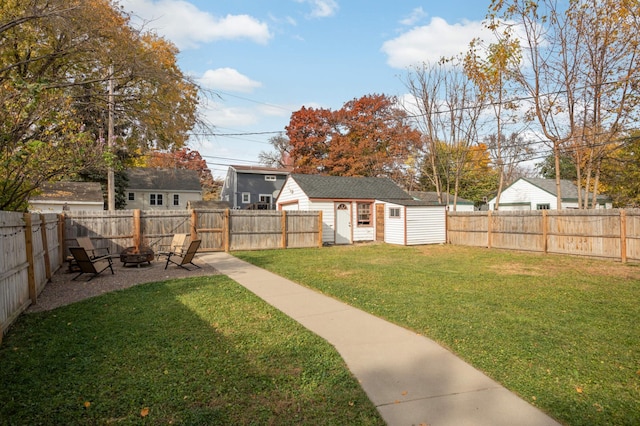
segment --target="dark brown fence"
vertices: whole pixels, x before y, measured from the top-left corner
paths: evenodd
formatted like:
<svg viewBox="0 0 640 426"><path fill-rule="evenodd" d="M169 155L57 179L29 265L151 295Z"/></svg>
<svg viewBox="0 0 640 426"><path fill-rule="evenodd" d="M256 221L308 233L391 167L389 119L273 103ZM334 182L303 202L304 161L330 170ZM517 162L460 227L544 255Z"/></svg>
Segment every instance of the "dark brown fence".
<svg viewBox="0 0 640 426"><path fill-rule="evenodd" d="M504 211L484 212L450 212L448 216L448 242L452 244L472 246L585 256L610 259L625 262L640 262L640 209L616 210L599 210Z"/></svg>

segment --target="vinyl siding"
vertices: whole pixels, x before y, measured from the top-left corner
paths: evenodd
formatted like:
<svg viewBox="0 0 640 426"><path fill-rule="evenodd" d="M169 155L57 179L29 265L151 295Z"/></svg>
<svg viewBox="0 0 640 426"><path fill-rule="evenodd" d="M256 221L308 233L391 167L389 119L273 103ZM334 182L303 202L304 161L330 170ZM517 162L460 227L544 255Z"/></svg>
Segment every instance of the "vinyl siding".
<svg viewBox="0 0 640 426"><path fill-rule="evenodd" d="M406 222L407 234L406 245L437 244L446 242L446 211L444 207L436 206L438 207L407 207L406 211L407 217Z"/></svg>

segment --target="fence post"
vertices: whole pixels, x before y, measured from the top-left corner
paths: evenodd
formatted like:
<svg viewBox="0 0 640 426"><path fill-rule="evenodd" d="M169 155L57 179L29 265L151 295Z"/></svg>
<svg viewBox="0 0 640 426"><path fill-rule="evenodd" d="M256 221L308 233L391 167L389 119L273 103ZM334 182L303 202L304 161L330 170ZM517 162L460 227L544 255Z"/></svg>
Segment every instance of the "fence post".
<svg viewBox="0 0 640 426"><path fill-rule="evenodd" d="M622 264L627 262L627 255L626 232L626 210L620 210L620 240L621 260Z"/></svg>
<svg viewBox="0 0 640 426"><path fill-rule="evenodd" d="M492 243L492 211L488 209L487 220L487 247L491 249Z"/></svg>
<svg viewBox="0 0 640 426"><path fill-rule="evenodd" d="M25 236L26 254L28 266L28 283L29 297L32 304L35 304L37 299L37 293L35 279L34 262L33 249L32 224L31 213L24 213L25 231Z"/></svg>
<svg viewBox="0 0 640 426"><path fill-rule="evenodd" d="M323 212L319 210L318 219L318 247L322 249L323 241Z"/></svg>
<svg viewBox="0 0 640 426"><path fill-rule="evenodd" d="M65 242L65 227L66 217L64 213L58 215L58 237L59 265L63 265L65 260L65 251L66 247Z"/></svg>
<svg viewBox="0 0 640 426"><path fill-rule="evenodd" d="M547 210L542 210L542 223L543 245L543 253L547 254L548 250L548 215Z"/></svg>
<svg viewBox="0 0 640 426"><path fill-rule="evenodd" d="M281 213L281 227L282 231L281 242L281 247L286 250L288 241L287 240L287 214L286 210L282 210Z"/></svg>
<svg viewBox="0 0 640 426"><path fill-rule="evenodd" d="M223 225L223 241L225 253L230 251L230 238L231 234L230 227L230 209L226 209L225 211Z"/></svg>
<svg viewBox="0 0 640 426"><path fill-rule="evenodd" d="M195 240L198 239L197 224L197 220L198 218L197 213L195 209L192 209L191 214L191 221L190 226L191 240Z"/></svg>
<svg viewBox="0 0 640 426"><path fill-rule="evenodd" d="M48 281L52 277L51 270L51 266L49 253L49 249L47 235L47 225L45 215L41 213L40 217L41 223L41 234L44 253L45 271L46 277Z"/></svg>
<svg viewBox="0 0 640 426"><path fill-rule="evenodd" d="M142 247L143 239L141 233L141 209L134 209L133 214L133 246L138 248Z"/></svg>

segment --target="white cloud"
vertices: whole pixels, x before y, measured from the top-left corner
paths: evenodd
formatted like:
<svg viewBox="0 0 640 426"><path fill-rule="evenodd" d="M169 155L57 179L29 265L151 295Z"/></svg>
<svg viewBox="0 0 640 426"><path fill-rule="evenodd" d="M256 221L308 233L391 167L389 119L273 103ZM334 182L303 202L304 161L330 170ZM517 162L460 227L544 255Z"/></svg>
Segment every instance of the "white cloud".
<svg viewBox="0 0 640 426"><path fill-rule="evenodd" d="M426 62L436 62L442 57L450 57L466 51L471 40L477 37L489 38L490 34L483 26L481 22L467 21L456 24L449 24L443 18L433 17L429 24L413 28L394 39L386 41L382 46L381 50L388 55L387 62L391 67L404 69L409 66Z"/></svg>
<svg viewBox="0 0 640 426"><path fill-rule="evenodd" d="M410 26L414 25L420 21L427 16L427 14L423 9L422 7L418 7L412 10L412 11L407 17L400 21L401 24L406 26Z"/></svg>
<svg viewBox="0 0 640 426"><path fill-rule="evenodd" d="M259 117L254 110L247 108L233 107L217 102L209 101L204 103L200 106L202 115L203 114L208 122L212 123L215 127L230 128L238 128L240 129L247 128L258 123Z"/></svg>
<svg viewBox="0 0 640 426"><path fill-rule="evenodd" d="M252 92L253 89L263 86L260 82L252 80L248 77L244 75L232 68L219 68L214 70L207 70L199 80L200 84L207 88L228 91L248 93Z"/></svg>
<svg viewBox="0 0 640 426"><path fill-rule="evenodd" d="M299 3L308 3L313 8L309 16L313 18L324 18L333 16L338 11L339 7L338 3L334 0L295 0Z"/></svg>
<svg viewBox="0 0 640 426"><path fill-rule="evenodd" d="M153 29L173 42L181 49L194 48L201 44L221 40L249 40L261 44L265 44L271 39L272 35L267 24L247 15L229 15L222 17L217 17L201 10L188 1L182 0L119 0L125 11L131 12L142 21L147 29Z"/></svg>

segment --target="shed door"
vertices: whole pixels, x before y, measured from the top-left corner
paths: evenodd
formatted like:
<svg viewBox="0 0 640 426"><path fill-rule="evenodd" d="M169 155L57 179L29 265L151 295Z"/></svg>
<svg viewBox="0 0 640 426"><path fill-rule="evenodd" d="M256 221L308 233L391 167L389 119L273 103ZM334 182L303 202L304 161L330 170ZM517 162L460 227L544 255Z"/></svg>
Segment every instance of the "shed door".
<svg viewBox="0 0 640 426"><path fill-rule="evenodd" d="M336 214L335 219L336 223L335 232L335 244L351 244L351 217L349 205L345 203L341 203L336 205Z"/></svg>
<svg viewBox="0 0 640 426"><path fill-rule="evenodd" d="M385 220L385 204L376 204L376 241L380 242L384 241L384 234L385 228L384 230Z"/></svg>

